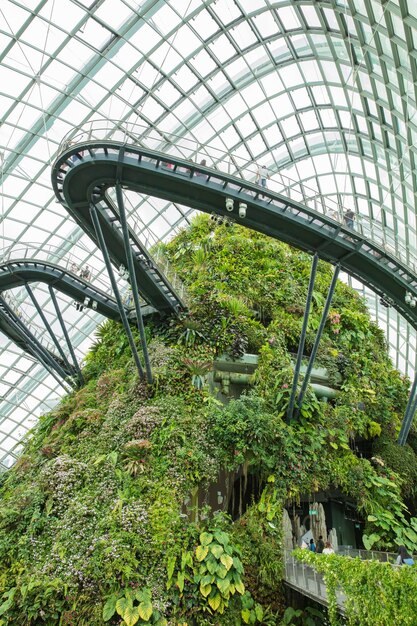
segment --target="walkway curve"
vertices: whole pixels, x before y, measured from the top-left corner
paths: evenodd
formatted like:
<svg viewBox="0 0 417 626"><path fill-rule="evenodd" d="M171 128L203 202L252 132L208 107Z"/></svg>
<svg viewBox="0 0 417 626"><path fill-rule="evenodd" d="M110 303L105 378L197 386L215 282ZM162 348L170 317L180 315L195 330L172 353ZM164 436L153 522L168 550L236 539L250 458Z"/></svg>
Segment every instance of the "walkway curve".
<svg viewBox="0 0 417 626"><path fill-rule="evenodd" d="M23 286L27 283L38 282L49 284L72 299L81 302L87 297L97 303L97 311L109 319L120 320L120 315L115 299L77 275L54 264L46 261L38 261L34 259L14 259L0 265L0 292L17 287Z"/></svg>
<svg viewBox="0 0 417 626"><path fill-rule="evenodd" d="M56 196L86 233L96 242L89 211L91 203L101 207L103 228L112 260L117 264L124 263L123 241L117 225L117 209L106 193L119 182L123 188L186 205L192 208L230 218L242 225L285 242L299 249L318 254L320 258L333 264L340 264L342 269L368 286L399 312L417 330L417 310L405 302L407 293L417 299L417 278L408 268L382 248L332 219L288 198L236 177L175 157L138 146L109 141L87 141L65 150L57 159L52 168L52 183ZM142 295L158 309L161 299L156 286L137 263L139 273L138 282ZM226 197L234 201L234 210L230 212L226 210ZM239 215L238 206L242 203L246 206L245 217ZM147 279L148 294L141 279Z"/></svg>
<svg viewBox="0 0 417 626"><path fill-rule="evenodd" d="M0 298L5 301L0 303L0 330L23 350L39 361L39 355L34 344L25 332L25 328L31 334L33 329L19 316L19 312L11 310L8 301L2 297L7 295L8 290L36 282L41 282L66 295L77 302L83 303L87 297L91 305L94 301L95 310L102 315L113 320L120 320L120 314L118 306L114 298L92 284L73 273L47 261L23 258L10 260L0 265ZM50 360L50 364L62 378L62 371L68 376L73 376L78 372L73 366L69 367L58 354L47 347L40 340L40 345ZM142 313L146 314L153 311L149 307L145 307Z"/></svg>

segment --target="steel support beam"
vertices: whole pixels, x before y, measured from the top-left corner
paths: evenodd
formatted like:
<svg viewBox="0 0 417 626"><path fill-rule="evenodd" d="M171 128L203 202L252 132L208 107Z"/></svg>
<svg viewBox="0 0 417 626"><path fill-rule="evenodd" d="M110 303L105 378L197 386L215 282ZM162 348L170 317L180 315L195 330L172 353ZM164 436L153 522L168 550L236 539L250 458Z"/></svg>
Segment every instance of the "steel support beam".
<svg viewBox="0 0 417 626"><path fill-rule="evenodd" d="M73 368L73 367L69 362L67 357L49 323L32 290L28 283L25 283L25 288L30 297L33 304L52 340L58 351L66 367L67 367L70 372Z"/></svg>
<svg viewBox="0 0 417 626"><path fill-rule="evenodd" d="M36 338L24 325L21 321L14 313L1 295L0 296L0 304L8 314L6 320L30 347L34 355L54 378L64 389L67 393L69 391L64 382L67 379L68 375L57 362L40 343Z"/></svg>
<svg viewBox="0 0 417 626"><path fill-rule="evenodd" d="M113 270L109 254L103 234L97 209L93 204L90 204L90 213L99 246L103 256L108 274L119 310L123 326L127 335L132 354L139 373L140 378L144 380L144 373L136 347L132 333L122 301Z"/></svg>
<svg viewBox="0 0 417 626"><path fill-rule="evenodd" d="M128 227L122 189L119 180L116 183L116 195L119 212L120 221L122 228L124 244L125 248L130 285L132 292L135 308L138 328L140 336L146 371L147 377L149 384L153 383L152 373L150 364L147 344L141 309L140 305L139 294L133 260L132 249L130 244Z"/></svg>
<svg viewBox="0 0 417 626"><path fill-rule="evenodd" d="M293 378L290 400L287 410L287 422L289 422L292 417L293 413L298 382L304 348L311 304L318 262L318 256L316 253L313 258L309 282L306 302L301 333L298 348Z"/></svg>
<svg viewBox="0 0 417 626"><path fill-rule="evenodd" d="M73 361L74 369L76 370L78 378L80 385L84 384L84 379L76 357L69 335L67 330L58 304L57 299L52 286L48 284L48 288L55 311L67 344L71 357Z"/></svg>
<svg viewBox="0 0 417 626"><path fill-rule="evenodd" d="M319 345L326 321L329 310L336 286L340 268L339 264L335 266L335 267L331 283L324 307L320 323L307 367L301 389L299 396L298 395L297 407L294 414L295 418L299 416L300 411L307 389Z"/></svg>
<svg viewBox="0 0 417 626"><path fill-rule="evenodd" d="M417 407L417 373L416 373L412 387L410 391L410 394L405 412L400 431L398 438L398 444L402 446L405 445L412 423Z"/></svg>

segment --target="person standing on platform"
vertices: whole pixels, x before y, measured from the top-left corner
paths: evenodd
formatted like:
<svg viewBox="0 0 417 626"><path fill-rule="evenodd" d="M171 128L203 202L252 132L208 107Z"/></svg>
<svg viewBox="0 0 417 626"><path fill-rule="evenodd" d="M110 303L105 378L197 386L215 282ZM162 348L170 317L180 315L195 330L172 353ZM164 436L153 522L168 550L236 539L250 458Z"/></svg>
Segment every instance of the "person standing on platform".
<svg viewBox="0 0 417 626"><path fill-rule="evenodd" d="M354 228L354 222L355 216L354 212L350 209L348 209L344 214L344 218L345 224L347 227L353 230Z"/></svg>
<svg viewBox="0 0 417 626"><path fill-rule="evenodd" d="M322 553L325 554L334 554L334 550L330 542L328 540L325 544L325 546Z"/></svg>
<svg viewBox="0 0 417 626"><path fill-rule="evenodd" d="M322 553L325 546L322 535L320 535L316 545L316 553Z"/></svg>
<svg viewBox="0 0 417 626"><path fill-rule="evenodd" d="M260 185L265 188L267 187L267 179L270 177L268 169L266 166L262 165L263 166L258 166L258 170L256 179L256 183Z"/></svg>

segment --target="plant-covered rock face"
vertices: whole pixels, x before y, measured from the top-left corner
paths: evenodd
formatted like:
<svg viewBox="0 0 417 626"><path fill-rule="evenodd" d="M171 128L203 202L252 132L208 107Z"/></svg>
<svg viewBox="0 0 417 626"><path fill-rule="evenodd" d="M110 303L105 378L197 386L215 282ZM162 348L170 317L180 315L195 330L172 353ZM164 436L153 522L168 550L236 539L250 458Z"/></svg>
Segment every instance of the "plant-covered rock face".
<svg viewBox="0 0 417 626"><path fill-rule="evenodd" d="M340 388L336 401L324 403L309 388L297 420L285 421L292 383L292 354L297 350L312 258L236 225L218 225L203 215L162 249L188 288L189 311L173 319L149 319L146 329L155 384L151 387L138 380L122 327L109 321L98 330L98 341L85 360L86 387L64 399L59 407L39 420L14 468L2 477L0 515L0 625L50 625L161 624L196 626L280 623L284 605L281 590L281 514L284 501L333 486L351 497L369 521L365 541L390 548L397 542L412 548L417 539L415 519L408 522L401 496L402 472L407 496L415 494L414 473L385 448L393 443L406 404L407 384L390 364L382 332L371 322L363 302L346 284L338 283L317 359ZM208 381L216 358L225 354L235 360L247 351L259 356L250 391L223 404ZM239 517L233 522L226 512L215 515L204 502L204 493L223 476L241 476L242 485L253 475L260 487L257 500L228 509ZM329 266L319 263L305 350L310 354L333 271ZM349 445L354 438L370 439L383 435L382 466L355 456Z"/></svg>

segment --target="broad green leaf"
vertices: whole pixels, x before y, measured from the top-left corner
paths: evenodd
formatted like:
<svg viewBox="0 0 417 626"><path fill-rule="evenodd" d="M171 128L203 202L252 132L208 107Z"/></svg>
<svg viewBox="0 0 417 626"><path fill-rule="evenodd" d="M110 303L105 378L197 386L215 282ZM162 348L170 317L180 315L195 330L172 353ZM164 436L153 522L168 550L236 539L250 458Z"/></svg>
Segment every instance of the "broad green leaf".
<svg viewBox="0 0 417 626"><path fill-rule="evenodd" d="M218 565L216 561L212 558L209 559L205 562L208 572L213 575L216 573Z"/></svg>
<svg viewBox="0 0 417 626"><path fill-rule="evenodd" d="M112 451L112 452L108 454L108 458L110 461L114 466L117 464L118 456L118 452L116 451Z"/></svg>
<svg viewBox="0 0 417 626"><path fill-rule="evenodd" d="M243 574L244 569L242 563L239 558L235 557L233 557L233 564L235 569L237 573L242 574Z"/></svg>
<svg viewBox="0 0 417 626"><path fill-rule="evenodd" d="M242 620L243 618L244 623L249 624L249 623L251 612L249 609L243 609L241 612Z"/></svg>
<svg viewBox="0 0 417 626"><path fill-rule="evenodd" d="M404 528L404 533L413 543L417 543L417 536L416 532L412 529L410 528L406 528L405 530Z"/></svg>
<svg viewBox="0 0 417 626"><path fill-rule="evenodd" d="M184 581L185 579L184 574L183 572L179 572L177 576L177 583L176 583L181 593L183 591L184 587Z"/></svg>
<svg viewBox="0 0 417 626"><path fill-rule="evenodd" d="M362 536L362 540L365 548L366 550L370 550L375 543L380 540L380 536L378 534L374 533L370 535L369 536L365 534Z"/></svg>
<svg viewBox="0 0 417 626"><path fill-rule="evenodd" d="M215 578L213 575L209 574L207 574L201 579L200 583L204 586L208 585L214 582Z"/></svg>
<svg viewBox="0 0 417 626"><path fill-rule="evenodd" d="M228 534L222 531L217 531L214 533L214 537L218 543L222 544L224 546L229 543L229 538Z"/></svg>
<svg viewBox="0 0 417 626"><path fill-rule="evenodd" d="M172 556L168 558L167 566L167 570L168 582L172 577L176 562L176 556Z"/></svg>
<svg viewBox="0 0 417 626"><path fill-rule="evenodd" d="M336 442L330 441L329 443L331 444L329 445L335 449L338 449L338 444Z"/></svg>
<svg viewBox="0 0 417 626"><path fill-rule="evenodd" d="M139 604L138 609L138 613L141 618L145 621L148 621L152 615L153 611L153 609L152 605L150 601L144 601Z"/></svg>
<svg viewBox="0 0 417 626"><path fill-rule="evenodd" d="M205 597L207 597L210 593L212 589L212 585L211 584L205 585L200 584L200 593Z"/></svg>
<svg viewBox="0 0 417 626"><path fill-rule="evenodd" d="M184 564L189 566L191 569L193 566L193 557L191 552L189 551L185 551L183 554L183 556Z"/></svg>
<svg viewBox="0 0 417 626"><path fill-rule="evenodd" d="M258 621L262 622L264 614L264 612L263 608L260 604L256 604L255 607L255 614Z"/></svg>
<svg viewBox="0 0 417 626"><path fill-rule="evenodd" d="M127 626L134 626L138 621L140 617L139 607L129 605L126 610L122 616Z"/></svg>
<svg viewBox="0 0 417 626"><path fill-rule="evenodd" d="M110 596L112 597L108 598L103 608L103 612L102 616L104 621L107 621L112 618L116 610L116 596Z"/></svg>
<svg viewBox="0 0 417 626"><path fill-rule="evenodd" d="M217 575L218 576L222 579L224 579L228 573L226 568L221 564L220 563L217 567L216 571Z"/></svg>
<svg viewBox="0 0 417 626"><path fill-rule="evenodd" d="M210 549L206 546L199 545L196 549L196 557L199 562L203 561L207 555L209 550Z"/></svg>
<svg viewBox="0 0 417 626"><path fill-rule="evenodd" d="M222 546L218 544L212 544L210 547L211 552L218 560L222 554L223 554L224 550Z"/></svg>
<svg viewBox="0 0 417 626"><path fill-rule="evenodd" d="M10 598L0 606L0 615L2 615L9 610L13 603L13 599L11 598Z"/></svg>
<svg viewBox="0 0 417 626"><path fill-rule="evenodd" d="M229 592L230 590L230 580L226 579L221 580L220 578L216 583L219 590L223 595Z"/></svg>
<svg viewBox="0 0 417 626"><path fill-rule="evenodd" d="M102 462L106 459L107 455L108 454L103 454L98 456L93 464L94 465L96 465Z"/></svg>
<svg viewBox="0 0 417 626"><path fill-rule="evenodd" d="M203 546L207 546L208 545L212 542L213 538L213 536L212 534L207 532L204 532L200 534L200 542Z"/></svg>
<svg viewBox="0 0 417 626"><path fill-rule="evenodd" d="M216 611L218 610L221 604L221 595L219 594L214 595L216 596L211 597L208 599L208 603L213 610Z"/></svg>
<svg viewBox="0 0 417 626"><path fill-rule="evenodd" d="M239 582L235 582L235 588L238 593L242 595L244 594L245 590L245 589L244 585L242 581L237 581Z"/></svg>
<svg viewBox="0 0 417 626"><path fill-rule="evenodd" d="M128 601L125 597L121 597L123 598L118 599L115 606L117 612L124 620L124 614L126 610L129 606L132 606L132 603Z"/></svg>
<svg viewBox="0 0 417 626"><path fill-rule="evenodd" d="M376 517L373 515L368 515L367 520L371 522L373 522L377 521L377 517Z"/></svg>
<svg viewBox="0 0 417 626"><path fill-rule="evenodd" d="M220 557L221 564L222 563L225 567L227 571L229 571L233 564L233 559L231 556L224 554Z"/></svg>

